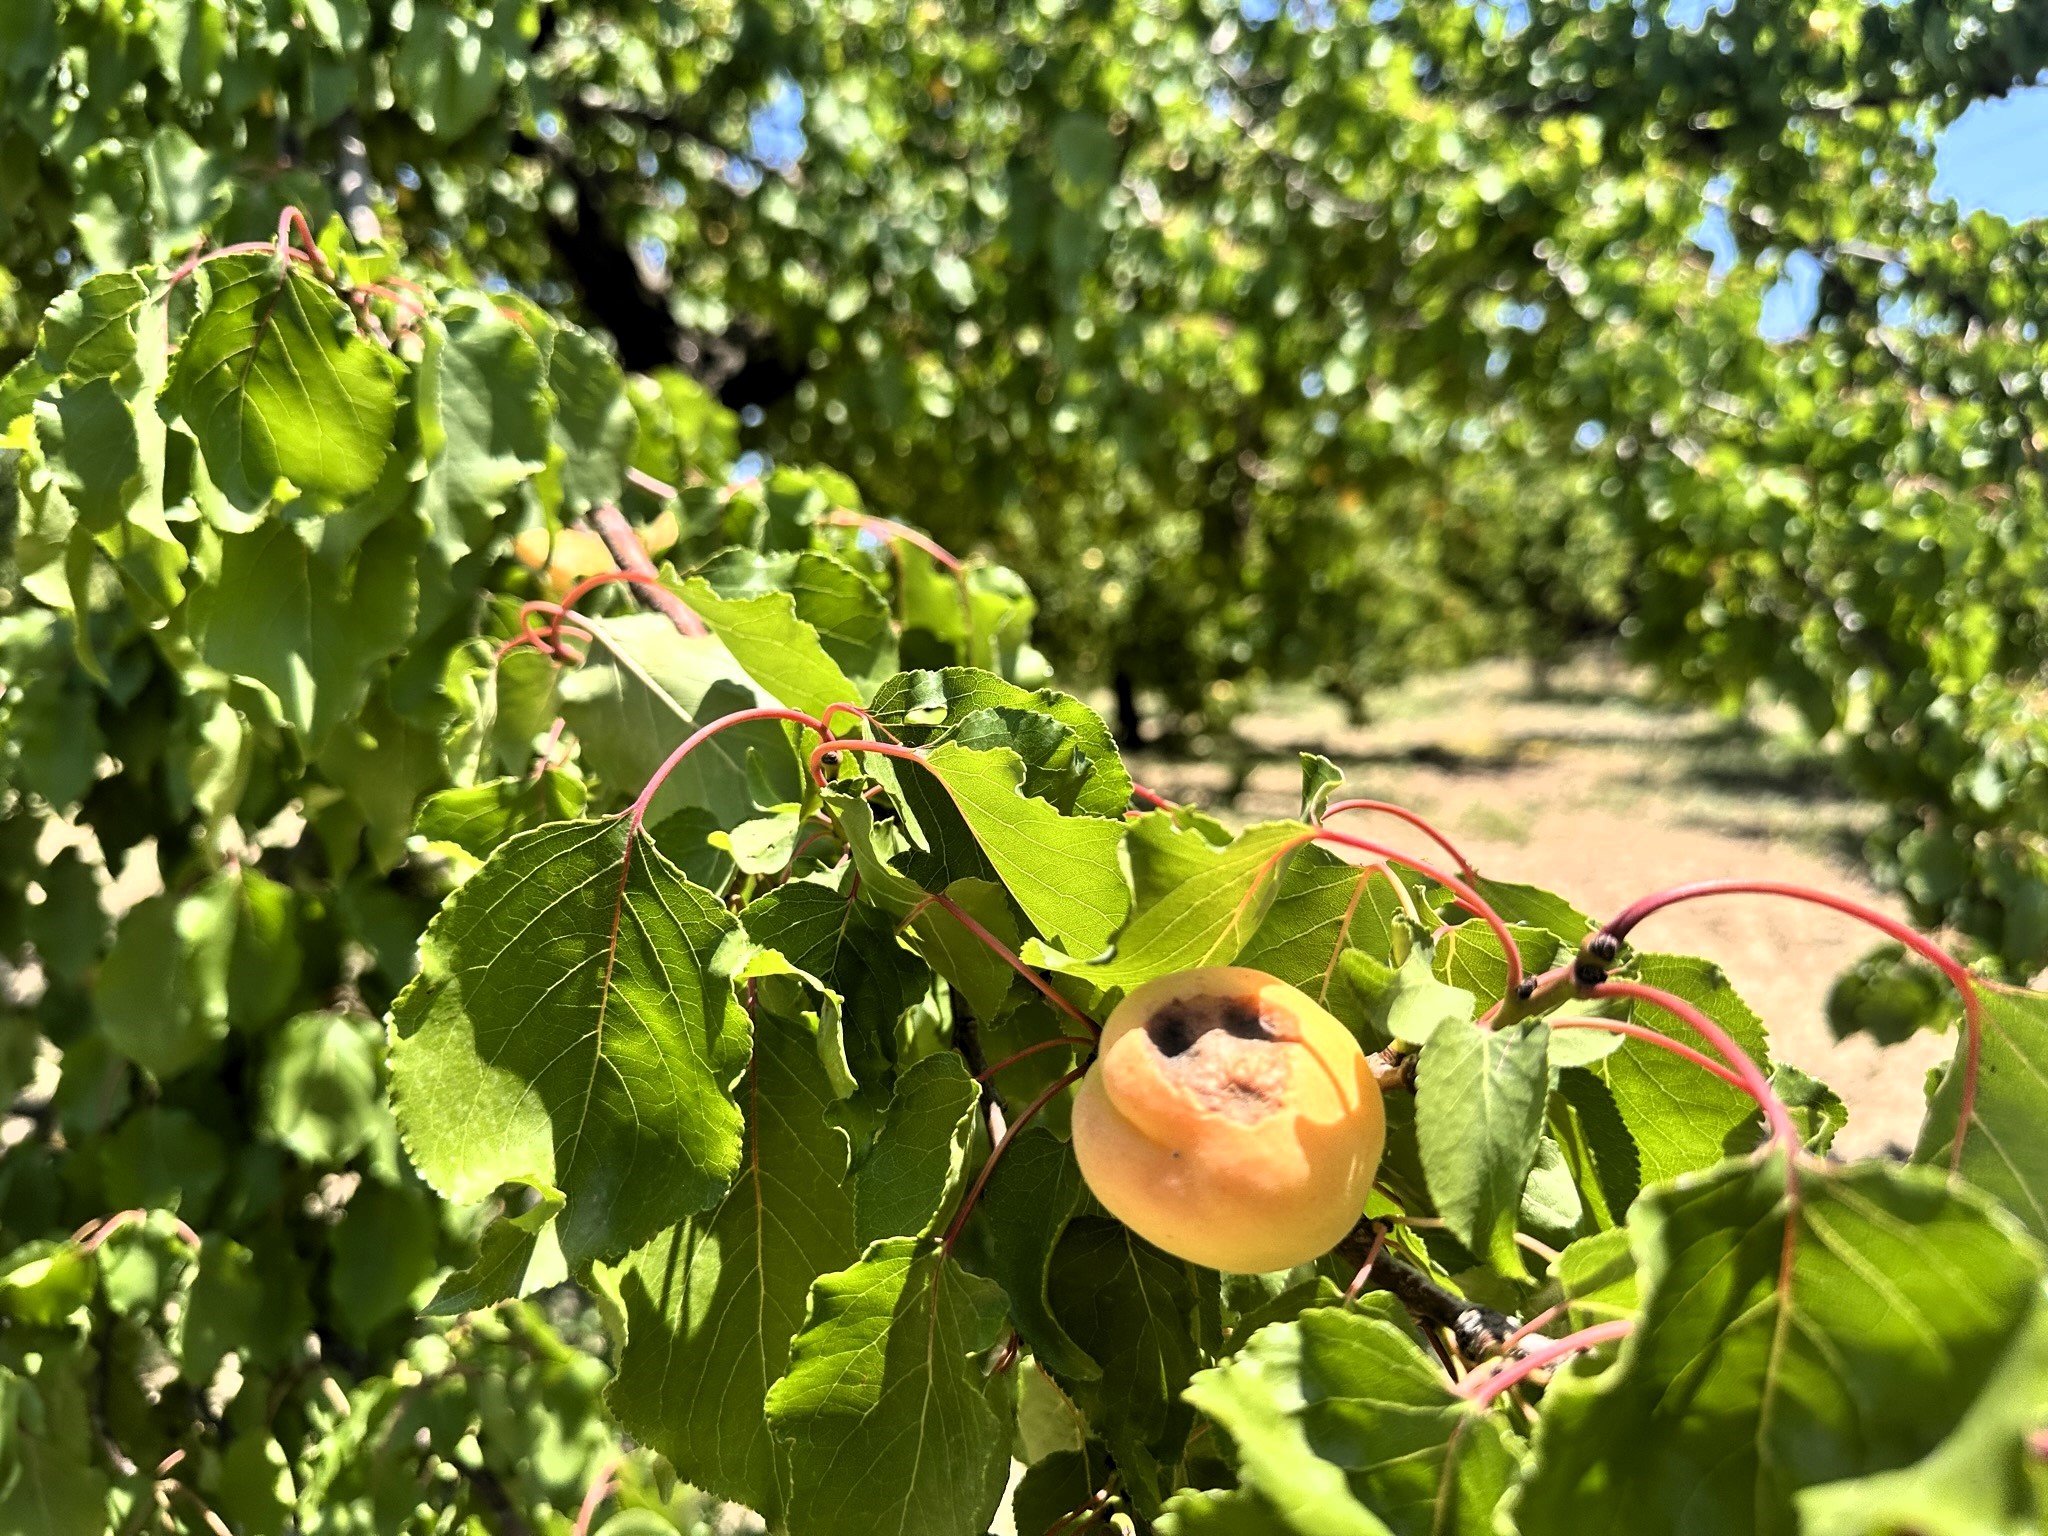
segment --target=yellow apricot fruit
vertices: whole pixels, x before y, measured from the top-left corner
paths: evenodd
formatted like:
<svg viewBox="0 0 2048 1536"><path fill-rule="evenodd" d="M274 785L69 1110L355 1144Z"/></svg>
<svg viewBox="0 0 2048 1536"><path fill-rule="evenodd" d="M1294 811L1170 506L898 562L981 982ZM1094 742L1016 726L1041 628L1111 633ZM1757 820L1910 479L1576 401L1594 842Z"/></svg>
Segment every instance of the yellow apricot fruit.
<svg viewBox="0 0 2048 1536"><path fill-rule="evenodd" d="M1313 1260L1332 1249L1360 1218L1383 1151L1385 1126L1381 1092L1359 1044L1344 1026L1303 993L1260 970L1212 966L1175 973L1138 986L1112 1011L1074 1105L1072 1141L1084 1179L1105 1208L1149 1242L1196 1263L1230 1272L1270 1272Z"/></svg>
<svg viewBox="0 0 2048 1536"><path fill-rule="evenodd" d="M543 587L550 598L558 600L582 578L617 568L609 549L595 532L577 528L565 528L551 536L546 529L526 529L514 539L516 558L540 574Z"/></svg>

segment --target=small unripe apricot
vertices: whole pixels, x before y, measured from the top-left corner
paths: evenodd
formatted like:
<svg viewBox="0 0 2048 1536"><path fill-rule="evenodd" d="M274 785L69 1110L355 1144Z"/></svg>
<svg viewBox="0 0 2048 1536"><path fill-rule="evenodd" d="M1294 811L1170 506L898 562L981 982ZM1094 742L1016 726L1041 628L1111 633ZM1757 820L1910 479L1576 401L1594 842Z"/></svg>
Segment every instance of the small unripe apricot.
<svg viewBox="0 0 2048 1536"><path fill-rule="evenodd" d="M584 529L566 528L552 535L545 529L534 528L523 531L515 538L514 547L517 558L540 575L543 588L549 597L558 601L582 578L617 568L609 549L597 534Z"/></svg>
<svg viewBox="0 0 2048 1536"><path fill-rule="evenodd" d="M1110 1212L1149 1241L1172 1253L1221 1271L1266 1273L1317 1259L1337 1244L1362 1214L1384 1146L1382 1095L1359 1045L1345 1027L1303 993L1265 973L1234 966L1178 972L1136 988L1114 1009L1104 1027L1096 1061L1081 1084L1073 1111L1073 1147L1087 1184Z"/></svg>

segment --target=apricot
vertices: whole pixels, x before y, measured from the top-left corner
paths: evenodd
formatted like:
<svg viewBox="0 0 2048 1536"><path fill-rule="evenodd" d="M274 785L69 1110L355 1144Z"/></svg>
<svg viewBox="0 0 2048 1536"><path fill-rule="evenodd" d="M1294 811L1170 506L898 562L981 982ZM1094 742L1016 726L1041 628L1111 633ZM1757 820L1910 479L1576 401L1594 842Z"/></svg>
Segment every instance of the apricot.
<svg viewBox="0 0 2048 1536"><path fill-rule="evenodd" d="M1109 1212L1155 1245L1199 1264L1231 1272L1267 1272L1314 1260L1336 1246L1362 1214L1383 1151L1385 1126L1381 1093L1359 1044L1344 1026L1302 992L1261 971L1212 966L1178 973L1138 986L1112 1011L1073 1108L1073 1146L1085 1180Z"/></svg>
<svg viewBox="0 0 2048 1536"><path fill-rule="evenodd" d="M580 528L565 528L551 536L546 529L535 528L523 531L514 540L516 558L540 574L543 588L551 599L558 600L583 577L617 569L608 547L596 533Z"/></svg>

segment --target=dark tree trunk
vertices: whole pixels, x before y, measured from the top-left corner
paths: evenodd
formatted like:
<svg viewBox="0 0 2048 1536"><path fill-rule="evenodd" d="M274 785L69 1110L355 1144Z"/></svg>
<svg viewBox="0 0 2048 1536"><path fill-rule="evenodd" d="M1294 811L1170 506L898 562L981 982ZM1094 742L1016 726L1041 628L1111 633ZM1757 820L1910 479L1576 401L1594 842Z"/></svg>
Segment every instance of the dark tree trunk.
<svg viewBox="0 0 2048 1536"><path fill-rule="evenodd" d="M1135 682L1127 670L1118 667L1113 679L1116 713L1116 732L1119 746L1128 749L1142 746L1142 720L1137 699Z"/></svg>
<svg viewBox="0 0 2048 1536"><path fill-rule="evenodd" d="M685 336L661 295L648 290L624 244L609 229L603 208L588 177L568 167L576 192L574 222L554 221L549 224L549 243L572 276L584 307L616 340L621 365L629 371L645 372L662 367L673 367L685 361Z"/></svg>

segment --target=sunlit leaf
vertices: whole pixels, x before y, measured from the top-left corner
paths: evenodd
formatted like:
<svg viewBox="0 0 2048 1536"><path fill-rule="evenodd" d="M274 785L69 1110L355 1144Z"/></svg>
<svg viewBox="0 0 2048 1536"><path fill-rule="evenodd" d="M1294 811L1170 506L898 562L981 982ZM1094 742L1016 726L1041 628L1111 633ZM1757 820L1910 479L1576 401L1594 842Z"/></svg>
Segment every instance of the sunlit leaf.
<svg viewBox="0 0 2048 1536"><path fill-rule="evenodd" d="M538 828L506 842L444 905L422 940L422 970L392 1013L393 1092L408 1150L423 1173L450 1199L478 1200L509 1180L562 1190L561 1246L570 1263L622 1253L721 1198L740 1162L743 1117L729 1087L749 1057L749 1026L721 964L720 948L738 924L709 894L688 884L643 832L614 818Z"/></svg>
<svg viewBox="0 0 2048 1536"><path fill-rule="evenodd" d="M1844 1170L1804 1164L1795 1176L1791 1209L1783 1154L1726 1164L1711 1173L1646 1193L1633 1214L1643 1293L1638 1321L1611 1366L1567 1370L1545 1393L1533 1460L1515 1511L1524 1535L1736 1528L1768 1534L1795 1531L1794 1496L1807 1487L1908 1467L1941 1444L1980 1398L2040 1306L2041 1258L2015 1226L1931 1171L1868 1164Z"/></svg>
<svg viewBox="0 0 2048 1536"><path fill-rule="evenodd" d="M626 1429L661 1452L690 1483L773 1516L781 1506L783 1479L764 1413L763 1402L789 1363L791 1339L805 1323L805 1301L814 1278L851 1264L858 1253L846 1137L825 1120L833 1096L802 1030L770 1019L762 1023L755 1057L740 1090L747 1117L747 1147L732 1191L714 1210L690 1219L636 1251L618 1268L616 1283L625 1307L627 1331L608 1401Z"/></svg>
<svg viewBox="0 0 2048 1536"><path fill-rule="evenodd" d="M362 494L375 485L391 447L400 367L388 354L356 335L344 304L302 267L262 253L221 257L206 268L210 299L180 348L164 400L194 431L213 480L236 506L253 510L268 500L280 478L309 494L338 502Z"/></svg>
<svg viewBox="0 0 2048 1536"><path fill-rule="evenodd" d="M1005 1488L1009 1439L1007 1395L977 1357L998 1343L1005 1313L1002 1290L956 1266L931 1240L895 1238L874 1245L854 1267L820 1278L812 1290L804 1327L791 1343L788 1372L767 1394L767 1422L786 1455L791 1478L783 1515L793 1536L851 1536L887 1532L894 1536L982 1536Z"/></svg>

